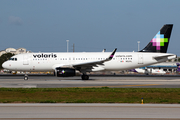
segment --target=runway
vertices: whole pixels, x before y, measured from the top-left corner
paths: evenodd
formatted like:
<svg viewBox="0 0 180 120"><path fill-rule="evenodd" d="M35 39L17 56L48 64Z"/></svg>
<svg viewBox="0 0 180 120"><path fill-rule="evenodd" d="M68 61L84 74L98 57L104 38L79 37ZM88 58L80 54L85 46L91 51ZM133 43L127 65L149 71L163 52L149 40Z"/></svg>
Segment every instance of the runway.
<svg viewBox="0 0 180 120"><path fill-rule="evenodd" d="M61 77L56 77L48 75L30 75L28 81L24 81L23 76L24 75L1 75L0 78L0 87L11 88L68 88L77 87L82 88L97 87L95 88L101 87L120 88L180 88L180 76L178 75L170 75L162 76L158 75L154 76L132 75L118 75L112 76L114 75L108 76L90 76L90 80L81 80L80 76L70 77L65 78Z"/></svg>
<svg viewBox="0 0 180 120"><path fill-rule="evenodd" d="M156 120L172 119L176 120L176 119L180 118L180 105L178 104L0 104L0 119L8 118L8 119L12 120L17 118L19 119L23 119L30 118L34 120L43 119L60 119L58 118L71 120L72 119L95 119L102 120L107 119L105 120L118 119L124 119L128 120L135 119L145 120L143 119L154 120L158 119Z"/></svg>
<svg viewBox="0 0 180 120"><path fill-rule="evenodd" d="M123 120L164 120L169 119L178 120L180 117L180 104L113 104L68 104L34 104L14 104L0 104L0 120L17 120L21 119L36 120L50 120L54 119L67 120L72 120L76 119L85 120L118 120L118 119ZM96 87L125 88L180 88L180 76L136 76L118 76L120 75L112 76L90 76L90 80L85 81L81 80L80 76L64 78L54 77L55 76L38 75L34 76L34 75L29 76L29 81L24 81L22 75L0 75L0 87L13 88L64 88L69 87L67 88L78 87L82 88L91 87Z"/></svg>

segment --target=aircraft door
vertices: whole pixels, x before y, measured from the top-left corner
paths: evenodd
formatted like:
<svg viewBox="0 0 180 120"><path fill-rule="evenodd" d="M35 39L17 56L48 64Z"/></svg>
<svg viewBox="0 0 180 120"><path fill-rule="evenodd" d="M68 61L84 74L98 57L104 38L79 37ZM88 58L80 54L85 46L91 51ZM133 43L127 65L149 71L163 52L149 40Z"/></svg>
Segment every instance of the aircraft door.
<svg viewBox="0 0 180 120"><path fill-rule="evenodd" d="M23 65L29 65L28 55L24 55L23 58Z"/></svg>
<svg viewBox="0 0 180 120"><path fill-rule="evenodd" d="M138 54L138 64L143 64L143 55L142 54Z"/></svg>

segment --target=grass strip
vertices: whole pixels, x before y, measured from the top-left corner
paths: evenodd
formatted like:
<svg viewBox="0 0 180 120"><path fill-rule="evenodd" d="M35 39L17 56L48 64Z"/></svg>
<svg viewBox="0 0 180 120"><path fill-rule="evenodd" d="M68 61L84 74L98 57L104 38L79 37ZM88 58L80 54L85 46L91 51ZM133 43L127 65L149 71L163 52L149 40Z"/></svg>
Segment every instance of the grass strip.
<svg viewBox="0 0 180 120"><path fill-rule="evenodd" d="M141 98L143 98L144 103L166 103L170 104L175 103L180 103L180 88L113 88L103 87L101 88L0 88L0 103L141 103Z"/></svg>

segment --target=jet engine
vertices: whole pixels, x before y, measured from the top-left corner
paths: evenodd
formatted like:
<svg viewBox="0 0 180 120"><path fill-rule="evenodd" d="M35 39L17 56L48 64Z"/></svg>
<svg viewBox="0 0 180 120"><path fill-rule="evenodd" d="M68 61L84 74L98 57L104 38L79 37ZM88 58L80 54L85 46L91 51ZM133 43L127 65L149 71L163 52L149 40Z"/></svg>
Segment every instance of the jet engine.
<svg viewBox="0 0 180 120"><path fill-rule="evenodd" d="M57 67L55 71L58 78L59 77L69 77L77 75L76 74L75 69L69 68L64 68L58 67L58 69Z"/></svg>

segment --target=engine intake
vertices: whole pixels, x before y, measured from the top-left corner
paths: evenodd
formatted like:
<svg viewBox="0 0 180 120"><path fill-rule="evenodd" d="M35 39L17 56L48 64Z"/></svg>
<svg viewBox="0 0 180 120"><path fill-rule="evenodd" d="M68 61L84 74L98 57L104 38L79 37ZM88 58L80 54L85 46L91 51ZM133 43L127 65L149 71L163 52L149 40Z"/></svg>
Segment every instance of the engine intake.
<svg viewBox="0 0 180 120"><path fill-rule="evenodd" d="M60 68L56 68L57 77L66 77L75 76L76 75L75 70L76 69L68 68L62 68L58 67Z"/></svg>

